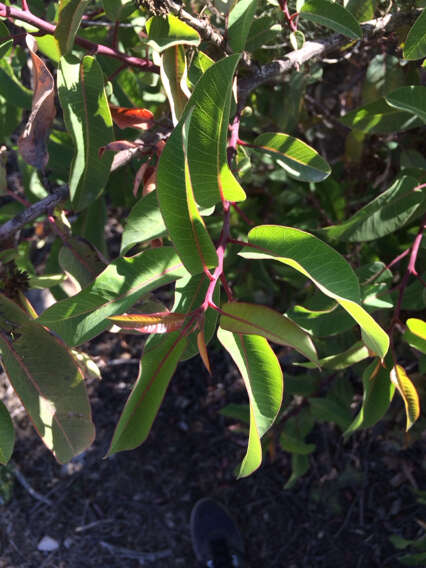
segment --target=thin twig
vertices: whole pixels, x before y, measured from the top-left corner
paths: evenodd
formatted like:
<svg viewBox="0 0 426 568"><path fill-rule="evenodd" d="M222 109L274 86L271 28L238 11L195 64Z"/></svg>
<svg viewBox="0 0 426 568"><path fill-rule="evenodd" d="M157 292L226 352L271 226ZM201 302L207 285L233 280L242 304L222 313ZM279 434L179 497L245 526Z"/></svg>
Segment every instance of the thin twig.
<svg viewBox="0 0 426 568"><path fill-rule="evenodd" d="M172 556L172 551L169 549L162 550L157 552L141 552L134 550L129 549L122 547L113 545L104 541L100 541L100 546L105 549L109 551L113 556L118 556L124 558L134 559L138 560L142 563L147 562L155 562L158 560Z"/></svg>
<svg viewBox="0 0 426 568"><path fill-rule="evenodd" d="M10 470L17 480L28 493L35 499L49 506L52 506L53 502L33 489L22 473L18 469L18 468L10 463L9 468Z"/></svg>
<svg viewBox="0 0 426 568"><path fill-rule="evenodd" d="M9 238L13 235L26 224L33 221L37 218L56 206L67 198L69 194L69 190L67 184L58 188L55 192L34 204L29 207L12 219L0 226L0 242Z"/></svg>

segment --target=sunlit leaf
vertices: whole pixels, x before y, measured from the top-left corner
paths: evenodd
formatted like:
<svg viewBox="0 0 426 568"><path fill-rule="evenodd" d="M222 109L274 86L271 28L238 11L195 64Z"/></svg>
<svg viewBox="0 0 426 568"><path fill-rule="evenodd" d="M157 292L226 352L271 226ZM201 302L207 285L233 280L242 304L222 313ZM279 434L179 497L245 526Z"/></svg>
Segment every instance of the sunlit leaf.
<svg viewBox="0 0 426 568"><path fill-rule="evenodd" d="M313 182L319 182L325 179L329 175L331 171L330 167L324 159L312 148L302 141L286 134L278 133L263 133L255 139L254 145L259 147L259 149L270 153L276 160L279 165L284 168L290 176L300 181Z"/></svg>
<svg viewBox="0 0 426 568"><path fill-rule="evenodd" d="M406 430L408 431L419 417L420 415L420 403L418 394L414 386L403 367L397 364L392 369L390 373L390 379L397 389L404 402L406 413Z"/></svg>
<svg viewBox="0 0 426 568"><path fill-rule="evenodd" d="M353 346L341 353L329 356L319 359L318 364L321 368L336 370L341 370L351 366L369 357L368 349L360 342L356 342ZM307 368L315 368L315 364L310 362L296 362L295 365Z"/></svg>
<svg viewBox="0 0 426 568"><path fill-rule="evenodd" d="M49 131L56 113L54 98L54 80L52 75L43 61L34 53L35 41L31 36L27 36L27 45L30 51L33 68L33 76L34 90L31 113L26 124L25 128L18 141L18 147L21 155L27 163L39 169L43 169L47 164L49 159L49 155L47 151L47 139Z"/></svg>
<svg viewBox="0 0 426 568"><path fill-rule="evenodd" d="M120 107L113 105L109 105L110 110L113 122L121 129L128 128L134 128L140 130L148 130L153 124L153 113L147 109L141 108L132 108Z"/></svg>
<svg viewBox="0 0 426 568"><path fill-rule="evenodd" d="M206 269L217 265L217 254L213 243L198 209L194 193L194 181L188 163L188 140L187 135L188 123L178 124L171 135L162 153L157 173L157 194L163 218L169 234L178 253L188 271L193 274L201 273ZM190 115L187 120L192 120Z"/></svg>
<svg viewBox="0 0 426 568"><path fill-rule="evenodd" d="M263 336L269 340L282 345L291 346L316 364L318 360L315 347L310 336L305 332L296 324L287 317L268 307L254 304L239 302L231 302L223 305L221 311L220 326L224 329L237 333L246 334L253 334Z"/></svg>
<svg viewBox="0 0 426 568"><path fill-rule="evenodd" d="M350 0L345 3L345 8L351 12L358 22L365 22L374 18L375 8L376 8L377 0Z"/></svg>
<svg viewBox="0 0 426 568"><path fill-rule="evenodd" d="M276 356L264 338L255 335L245 336L241 334L234 334L219 328L218 337L223 346L230 354L242 375L248 394L250 406L250 425L248 446L246 454L238 471L239 478L248 476L260 466L262 459L262 451L260 439L269 429L273 423L281 406L283 391L283 377L280 365Z"/></svg>
<svg viewBox="0 0 426 568"><path fill-rule="evenodd" d="M336 300L352 317L361 327L363 340L367 347L381 358L385 356L389 346L389 337L360 304L360 293L359 284L355 274L350 266L340 254L328 245L308 233L294 228L271 225L264 225L252 229L249 234L249 246L245 247L239 254L245 258L254 259L272 258L290 266L312 280L322 293Z"/></svg>
<svg viewBox="0 0 426 568"><path fill-rule="evenodd" d="M3 366L12 385L30 416L33 424L43 441L60 463L65 463L84 450L92 443L94 436L94 426L92 422L90 408L81 371L65 346L60 340L49 333L36 320L32 320L5 296L0 295L0 308L1 312L0 323L0 342Z"/></svg>
<svg viewBox="0 0 426 568"><path fill-rule="evenodd" d="M58 22L55 31L55 37L58 43L61 55L65 55L71 51L73 47L76 34L80 25L81 20L85 10L90 0L60 0L58 14Z"/></svg>
<svg viewBox="0 0 426 568"><path fill-rule="evenodd" d="M417 60L426 57L426 10L423 10L409 31L405 41L403 52L404 58L410 60Z"/></svg>
<svg viewBox="0 0 426 568"><path fill-rule="evenodd" d="M410 113L393 107L387 103L385 97L378 100L351 111L339 119L346 126L370 134L384 134L402 131L424 125L423 121Z"/></svg>
<svg viewBox="0 0 426 568"><path fill-rule="evenodd" d="M301 18L320 24L327 27L352 39L360 39L362 36L362 31L360 25L351 13L340 5L326 0L298 0L297 5L297 9Z"/></svg>
<svg viewBox="0 0 426 568"><path fill-rule="evenodd" d="M194 46L198 46L201 41L200 36L196 30L172 14L169 14L165 17L155 16L149 19L146 23L146 27L148 34L148 44L155 50L160 53L166 49L176 45L184 44Z"/></svg>
<svg viewBox="0 0 426 568"><path fill-rule="evenodd" d="M199 353L205 367L210 375L212 374L207 350L205 340L204 334L204 330L202 328L197 334L197 344L199 351Z"/></svg>
<svg viewBox="0 0 426 568"><path fill-rule="evenodd" d="M172 114L173 125L176 125L182 115L189 98L191 94L187 85L187 71L186 58L184 49L180 44L167 49L162 53L160 67L160 73L163 86L169 101Z"/></svg>
<svg viewBox="0 0 426 568"><path fill-rule="evenodd" d="M128 310L137 300L150 291L173 281L187 274L173 249L168 247L147 250L143 253L130 258L120 258L109 264L106 268L89 286L70 298L58 302L49 308L40 316L38 321L54 331L70 346L76 346L94 337L111 326L108 316L122 313Z"/></svg>
<svg viewBox="0 0 426 568"><path fill-rule="evenodd" d="M142 333L157 334L169 333L181 329L187 316L186 314L170 312L160 312L158 313L143 314L139 313L131 314L126 314L119 316L109 316L108 319L112 321L114 324L123 329L132 329Z"/></svg>
<svg viewBox="0 0 426 568"><path fill-rule="evenodd" d="M58 261L62 269L73 277L77 281L81 288L83 288L96 278L105 267L104 262L100 259L97 251L89 242L77 237L70 237L66 242L59 252Z"/></svg>
<svg viewBox="0 0 426 568"><path fill-rule="evenodd" d="M416 86L408 86L397 89L386 96L387 103L393 107L409 112L417 116L426 122L426 87L418 85Z"/></svg>
<svg viewBox="0 0 426 568"><path fill-rule="evenodd" d="M11 457L13 451L15 440L15 433L12 421L8 410L0 399L0 464L6 465Z"/></svg>
<svg viewBox="0 0 426 568"><path fill-rule="evenodd" d="M178 331L164 337L156 347L143 354L138 378L128 399L115 430L107 456L120 451L133 449L145 441L149 433L170 381L186 345L186 339Z"/></svg>
<svg viewBox="0 0 426 568"><path fill-rule="evenodd" d="M130 15L135 9L135 0L103 0L103 4L107 17L113 22L119 21L124 19Z"/></svg>
<svg viewBox="0 0 426 568"><path fill-rule="evenodd" d="M75 153L71 168L69 182L71 201L74 209L81 210L97 199L102 192L108 180L113 155L107 151L100 159L98 150L113 140L112 119L104 89L104 79L102 70L94 58L90 56L85 56L81 63L75 56L69 55L61 58L58 71L58 90L59 98L64 114L64 119L67 130L73 138L75 149Z"/></svg>
<svg viewBox="0 0 426 568"><path fill-rule="evenodd" d="M407 327L406 331L404 333L403 337L409 344L411 346L425 354L426 354L426 322L420 319L416 318L409 318L406 323Z"/></svg>
<svg viewBox="0 0 426 568"><path fill-rule="evenodd" d="M243 51L246 43L257 7L257 0L239 0L229 13L228 18L227 39L231 48L234 52Z"/></svg>

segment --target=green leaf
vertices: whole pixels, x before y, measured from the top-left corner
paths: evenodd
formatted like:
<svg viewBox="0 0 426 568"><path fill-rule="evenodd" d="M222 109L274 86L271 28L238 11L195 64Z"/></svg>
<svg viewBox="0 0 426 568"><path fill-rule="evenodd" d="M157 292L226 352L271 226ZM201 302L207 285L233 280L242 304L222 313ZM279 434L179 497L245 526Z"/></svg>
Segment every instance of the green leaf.
<svg viewBox="0 0 426 568"><path fill-rule="evenodd" d="M0 464L6 465L10 459L13 452L14 445L15 441L15 433L12 421L10 416L8 410L0 399Z"/></svg>
<svg viewBox="0 0 426 568"><path fill-rule="evenodd" d="M59 462L64 463L83 451L91 444L94 438L94 426L92 422L90 408L82 374L74 359L60 339L48 333L36 320L32 320L10 300L0 294L0 343L4 368L12 385L30 416L34 426L45 444L52 451Z"/></svg>
<svg viewBox="0 0 426 568"><path fill-rule="evenodd" d="M404 339L408 342L410 346L426 354L426 322L420 319L416 318L409 318L406 323L407 327L403 335Z"/></svg>
<svg viewBox="0 0 426 568"><path fill-rule="evenodd" d="M231 302L223 305L221 311L220 326L227 331L244 334L252 334L259 335L278 344L292 347L312 361L317 365L318 359L315 347L310 336L305 332L296 324L287 317L268 307L254 304L239 302Z"/></svg>
<svg viewBox="0 0 426 568"><path fill-rule="evenodd" d="M81 62L73 56L61 57L58 73L58 90L59 98L64 114L65 126L73 139L75 148L75 154L71 167L69 182L72 206L77 211L85 208L99 197L106 185L109 176L112 159L112 154L106 151L100 159L98 152L100 147L109 143L113 138L113 131L112 120L107 99L104 90L104 79L102 70L94 58L86 55Z"/></svg>
<svg viewBox="0 0 426 568"><path fill-rule="evenodd" d="M312 148L308 145L300 140L286 134L278 133L263 133L255 139L254 144L264 151L270 154L277 162L291 176L299 181L314 182L319 182L327 178L331 171L330 165Z"/></svg>
<svg viewBox="0 0 426 568"><path fill-rule="evenodd" d="M233 175L229 167L227 159L227 144L233 77L240 55L236 54L219 61L207 69L196 85L190 100L186 107L182 121L192 112L188 136L188 159L191 178L194 189L196 202L202 207L211 207L223 199L231 201L241 201L245 199L245 192ZM173 168L172 161L168 167Z"/></svg>
<svg viewBox="0 0 426 568"><path fill-rule="evenodd" d="M331 422L335 423L340 427L342 431L345 431L351 423L352 419L352 415L350 407L346 407L341 403L331 398L309 398L309 403L312 415L318 420L322 422Z"/></svg>
<svg viewBox="0 0 426 568"><path fill-rule="evenodd" d="M417 60L426 57L426 10L423 10L409 31L404 45L403 54L404 58L410 60Z"/></svg>
<svg viewBox="0 0 426 568"><path fill-rule="evenodd" d="M284 486L286 490L290 489L294 486L295 482L307 472L309 468L309 459L307 455L297 454L293 453L291 457L291 461L292 473L290 477Z"/></svg>
<svg viewBox="0 0 426 568"><path fill-rule="evenodd" d="M196 47L200 44L201 40L199 33L193 28L180 20L174 15L168 14L166 18L155 16L149 19L146 23L146 27L148 34L148 44L156 51L160 53L173 46L183 44Z"/></svg>
<svg viewBox="0 0 426 568"><path fill-rule="evenodd" d="M394 365L390 373L390 379L397 389L404 402L406 413L406 432L410 429L414 423L420 416L420 403L418 394L414 385L404 369L401 365Z"/></svg>
<svg viewBox="0 0 426 568"><path fill-rule="evenodd" d="M342 370L355 364L369 357L368 349L360 342L356 342L353 346L343 352L320 359L318 363L320 367L333 370ZM314 364L310 362L296 362L295 365L307 368L315 368Z"/></svg>
<svg viewBox="0 0 426 568"><path fill-rule="evenodd" d="M364 342L370 350L381 358L385 356L389 346L389 339L387 335L368 313L359 305L360 299L360 293L359 284L355 274L350 266L340 254L329 246L310 234L300 230L288 227L269 225L264 225L252 229L249 234L249 242L251 246L245 247L239 254L245 258L254 259L272 258L290 266L312 280L322 293L336 300L352 317L361 327Z"/></svg>
<svg viewBox="0 0 426 568"><path fill-rule="evenodd" d="M172 114L173 125L176 125L182 115L189 98L191 94L187 85L187 73L186 58L184 48L180 45L169 48L162 53L160 68L160 73L163 86L168 98Z"/></svg>
<svg viewBox="0 0 426 568"><path fill-rule="evenodd" d="M188 73L188 79L192 88L195 85L203 75L207 69L208 69L214 64L214 60L206 54L198 49L196 53L192 59Z"/></svg>
<svg viewBox="0 0 426 568"><path fill-rule="evenodd" d="M78 283L83 288L91 283L105 268L105 264L101 261L97 252L93 246L88 242L81 238L75 237L70 237L66 242L59 252L58 259L60 265L63 270L71 275Z"/></svg>
<svg viewBox="0 0 426 568"><path fill-rule="evenodd" d="M299 0L297 4L297 9L299 12L300 17L329 28L352 39L362 39L362 31L360 25L351 13L340 5L326 0L305 0L304 2Z"/></svg>
<svg viewBox="0 0 426 568"><path fill-rule="evenodd" d="M363 398L361 407L357 415L350 425L343 434L346 439L354 432L360 428L368 428L373 426L382 419L389 407L394 395L395 388L389 378L389 371L376 360L366 368L362 375L363 387ZM386 365L391 363L390 357L386 357Z"/></svg>
<svg viewBox="0 0 426 568"><path fill-rule="evenodd" d="M134 245L167 235L167 230L158 204L157 195L155 191L146 195L135 204L131 210L127 218L122 236L121 249L120 253L124 256Z"/></svg>
<svg viewBox="0 0 426 568"><path fill-rule="evenodd" d="M188 271L193 274L202 273L206 268L216 266L218 261L214 245L208 233L195 201L193 179L188 164L188 141L187 136L188 122L178 124L172 133L162 153L157 172L157 194L163 218L174 246ZM191 121L191 115L186 120Z"/></svg>
<svg viewBox="0 0 426 568"><path fill-rule="evenodd" d="M181 332L175 332L168 335L154 348L143 354L138 378L128 399L115 430L107 456L111 455L119 451L134 449L146 440L173 374L186 345L186 338L182 336Z"/></svg>
<svg viewBox="0 0 426 568"><path fill-rule="evenodd" d="M53 330L70 346L75 346L89 340L110 327L110 323L106 318L126 311L142 296L150 291L173 281L187 274L171 246L147 250L143 253L130 258L120 258L109 264L93 283L77 294L57 303L49 308L39 317L38 321Z"/></svg>
<svg viewBox="0 0 426 568"><path fill-rule="evenodd" d="M136 8L134 0L103 0L103 4L105 12L107 16L110 20L114 22L122 20L128 17Z"/></svg>
<svg viewBox="0 0 426 568"><path fill-rule="evenodd" d="M362 208L349 219L341 224L327 227L319 232L331 239L338 239L343 241L358 242L372 241L396 231L423 213L426 200L424 191L417 189L418 183L414 177L408 176L402 176L394 182L392 186Z"/></svg>
<svg viewBox="0 0 426 568"><path fill-rule="evenodd" d="M377 0L350 0L345 4L345 8L351 12L358 22L365 22L374 18L375 8L376 8Z"/></svg>
<svg viewBox="0 0 426 568"><path fill-rule="evenodd" d="M385 98L380 99L354 110L341 117L340 120L345 126L356 129L369 134L386 134L418 127L423 125L422 121L410 113L396 109L387 104Z"/></svg>
<svg viewBox="0 0 426 568"><path fill-rule="evenodd" d="M406 86L395 90L386 96L386 100L389 105L416 115L426 123L426 87L422 86Z"/></svg>
<svg viewBox="0 0 426 568"><path fill-rule="evenodd" d="M426 559L426 552L421 552L419 553L411 553L398 557L398 562L406 566L416 566L421 568L421 564L425 565Z"/></svg>
<svg viewBox="0 0 426 568"><path fill-rule="evenodd" d="M231 48L234 52L243 51L246 43L257 7L257 0L240 0L233 7L228 16L227 40Z"/></svg>
<svg viewBox="0 0 426 568"><path fill-rule="evenodd" d="M67 55L72 49L74 44L74 40L80 25L81 20L89 0L60 0L58 14L58 22L54 34L59 46L61 55Z"/></svg>
<svg viewBox="0 0 426 568"><path fill-rule="evenodd" d="M253 335L247 336L232 333L218 328L218 339L234 360L243 378L248 394L250 406L250 425L248 446L246 454L238 471L238 478L247 477L260 466L262 459L262 451L260 439L271 427L279 411L281 405L283 392L283 377L280 365L276 356L264 338Z"/></svg>
<svg viewBox="0 0 426 568"><path fill-rule="evenodd" d="M224 416L238 420L245 424L250 424L250 406L246 404L236 404L232 403L227 405L218 412Z"/></svg>
<svg viewBox="0 0 426 568"><path fill-rule="evenodd" d="M293 454L304 455L308 455L315 451L317 445L307 443L300 439L292 436L287 433L282 433L280 436L280 445L283 450L289 452Z"/></svg>

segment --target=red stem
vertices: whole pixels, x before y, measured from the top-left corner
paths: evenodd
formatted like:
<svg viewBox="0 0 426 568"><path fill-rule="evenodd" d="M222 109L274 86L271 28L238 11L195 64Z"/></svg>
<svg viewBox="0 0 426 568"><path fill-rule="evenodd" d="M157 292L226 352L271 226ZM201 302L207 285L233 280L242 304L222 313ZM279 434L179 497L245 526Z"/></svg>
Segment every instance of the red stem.
<svg viewBox="0 0 426 568"><path fill-rule="evenodd" d="M279 0L280 7L291 30L293 32L297 31L297 25L294 20L297 16L297 13L292 15L290 13L287 0Z"/></svg>
<svg viewBox="0 0 426 568"><path fill-rule="evenodd" d="M128 65L132 66L152 72L159 73L159 68L152 61L128 55L110 47L87 40L76 35L75 43L94 54L104 55L110 57L123 61ZM38 17L30 12L11 6L7 6L3 3L0 3L0 17L5 17L26 22L51 35L55 34L56 26Z"/></svg>

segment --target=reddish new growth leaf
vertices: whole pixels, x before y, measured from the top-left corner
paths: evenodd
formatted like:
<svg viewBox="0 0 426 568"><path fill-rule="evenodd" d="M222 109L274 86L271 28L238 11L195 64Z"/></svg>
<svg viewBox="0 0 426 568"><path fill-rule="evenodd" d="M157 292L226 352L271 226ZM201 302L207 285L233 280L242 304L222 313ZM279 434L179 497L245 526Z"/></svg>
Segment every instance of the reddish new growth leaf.
<svg viewBox="0 0 426 568"><path fill-rule="evenodd" d="M142 108L129 108L110 105L111 116L115 124L121 129L128 128L134 128L142 130L147 130L153 126L153 115L149 110Z"/></svg>
<svg viewBox="0 0 426 568"><path fill-rule="evenodd" d="M101 159L104 153L104 152L108 150L114 152L121 152L127 150L132 150L141 147L141 144L125 140L118 140L110 143L105 146L100 147L98 152Z"/></svg>
<svg viewBox="0 0 426 568"><path fill-rule="evenodd" d="M127 314L119 316L112 316L108 318L115 324L123 329L131 329L142 333L157 334L169 333L180 329L185 321L187 314L167 312L156 312L158 313L146 314Z"/></svg>
<svg viewBox="0 0 426 568"><path fill-rule="evenodd" d="M205 367L210 375L212 375L209 359L206 345L205 340L204 331L202 328L197 335L197 344L200 356L202 360Z"/></svg>
<svg viewBox="0 0 426 568"><path fill-rule="evenodd" d="M32 110L24 130L18 141L18 148L24 160L29 164L39 169L42 169L48 164L49 156L47 149L47 141L48 133L56 113L54 98L54 79L44 63L34 52L35 46L35 39L31 36L27 35L26 43L29 49L33 65L33 79L34 91L32 105Z"/></svg>

